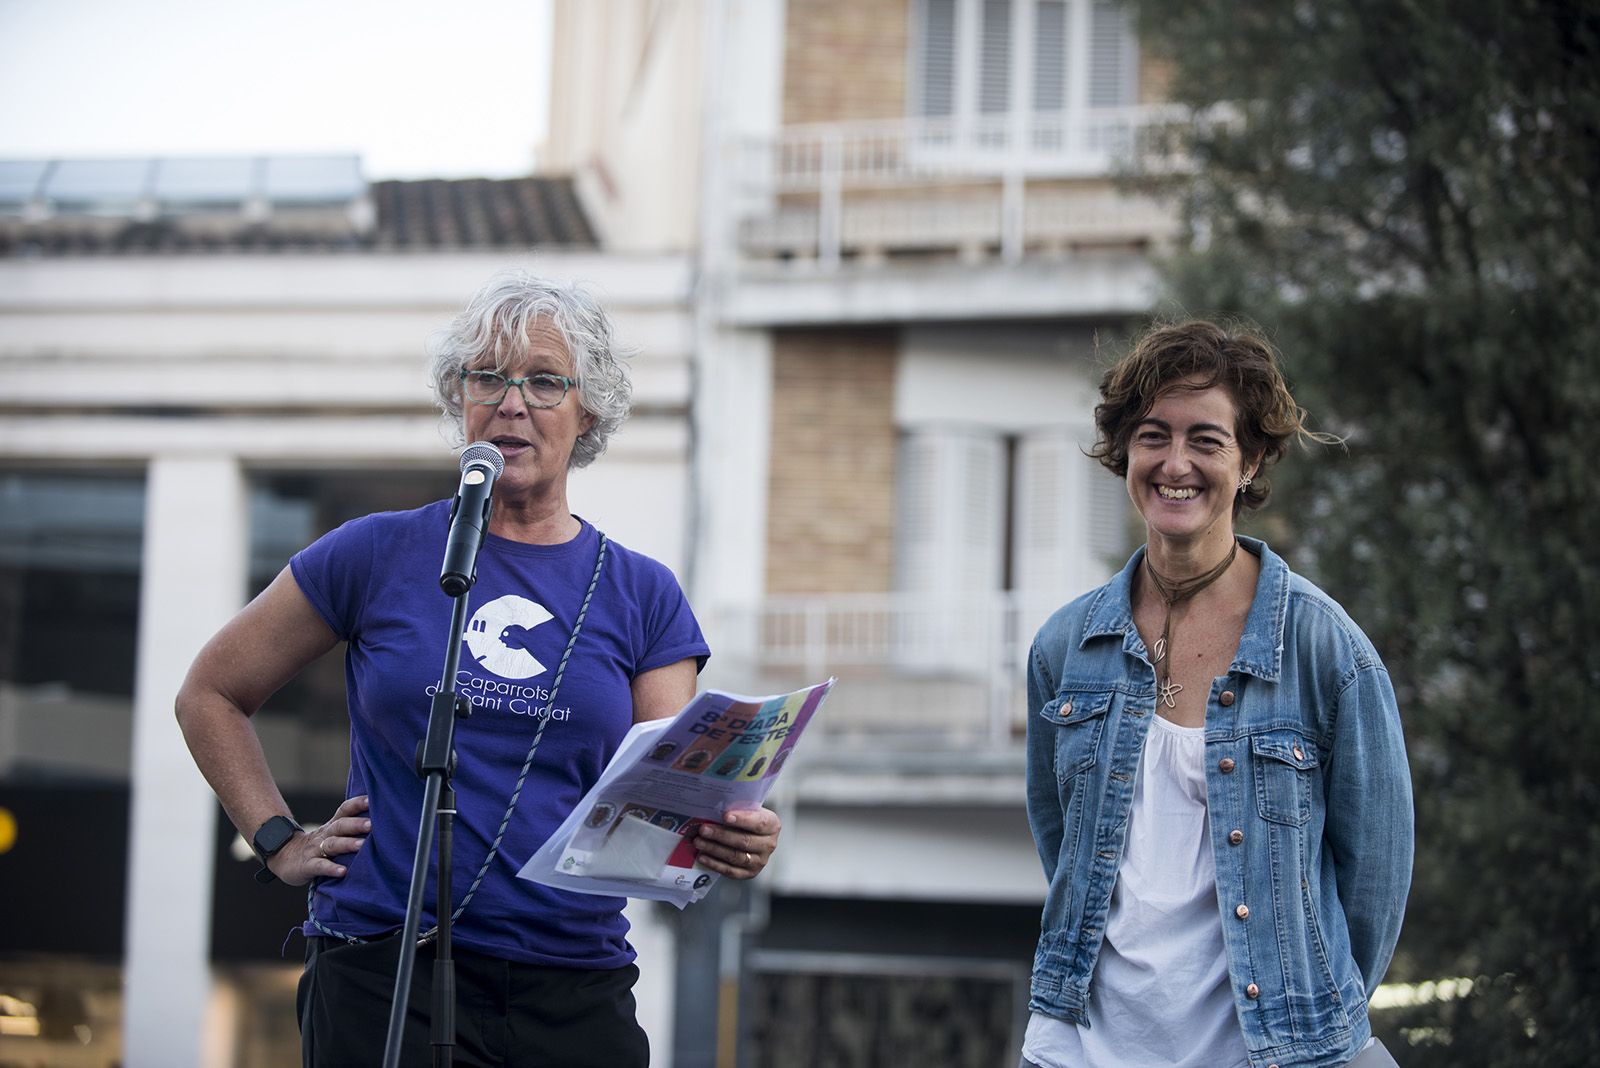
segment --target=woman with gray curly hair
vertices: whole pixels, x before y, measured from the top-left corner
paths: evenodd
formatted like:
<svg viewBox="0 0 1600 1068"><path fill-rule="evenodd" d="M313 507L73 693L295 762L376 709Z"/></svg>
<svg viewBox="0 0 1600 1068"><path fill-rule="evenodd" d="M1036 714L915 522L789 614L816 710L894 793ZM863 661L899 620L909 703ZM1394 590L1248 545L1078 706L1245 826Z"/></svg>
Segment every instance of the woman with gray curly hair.
<svg viewBox="0 0 1600 1068"><path fill-rule="evenodd" d="M567 892L514 877L590 788L633 723L675 714L691 697L709 650L676 579L664 565L613 542L568 509L567 473L595 460L628 413L632 386L608 316L578 288L508 271L484 286L430 346L435 397L457 442L491 441L505 459L472 588L458 686L475 707L456 727L454 913L457 1053L466 1064L644 1066L650 1057L631 991L638 974L619 899ZM437 685L434 656L449 636L438 593L413 578L439 566L450 524L451 500L353 520L307 547L200 652L177 698L177 715L192 754L235 825L261 857L260 881L308 885L307 954L298 1000L305 1065L368 1063L384 1048L395 967L424 785L412 767ZM329 821L308 831L296 823L267 765L249 718L274 691L341 640L346 642L351 748L347 798ZM698 826L691 839L706 870L749 879L766 865L781 829L775 813L728 811L724 824ZM417 961L401 1055L406 1064L428 1059L431 966ZM424 927L436 920L425 901Z"/></svg>
<svg viewBox="0 0 1600 1068"><path fill-rule="evenodd" d="M499 273L474 296L466 308L432 339L430 347L433 393L456 445L464 444L464 411L471 402L493 394L495 380L486 378L477 396L469 396L461 387L480 384L466 373L469 368L500 374L525 350L531 329L541 321L555 329L570 356L580 404L595 422L576 439L569 466L574 469L586 466L602 455L610 437L629 415L632 387L625 360L630 354L616 341L609 317L591 296L576 286L544 281L520 270Z"/></svg>

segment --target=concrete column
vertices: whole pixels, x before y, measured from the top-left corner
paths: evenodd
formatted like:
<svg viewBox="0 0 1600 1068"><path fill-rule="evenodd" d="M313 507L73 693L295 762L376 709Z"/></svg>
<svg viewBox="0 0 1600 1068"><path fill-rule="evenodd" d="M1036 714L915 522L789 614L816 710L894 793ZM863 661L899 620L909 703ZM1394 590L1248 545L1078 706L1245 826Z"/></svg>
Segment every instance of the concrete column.
<svg viewBox="0 0 1600 1068"><path fill-rule="evenodd" d="M732 1068L736 1061L729 1054L736 1051L738 1001L733 988L724 989L722 943L727 922L738 909L742 888L733 880L723 879L707 897L670 917L675 922L675 998L670 1063L677 1068Z"/></svg>
<svg viewBox="0 0 1600 1068"><path fill-rule="evenodd" d="M673 1068L675 1007L674 992L676 969L673 910L670 905L635 899L628 901L625 911L630 924L628 939L638 953L636 964L640 971L640 977L634 988L638 1021L649 1037L652 1068Z"/></svg>
<svg viewBox="0 0 1600 1068"><path fill-rule="evenodd" d="M203 1034L211 985L208 959L216 800L189 755L174 717L173 700L190 662L202 644L240 607L246 589L249 533L246 487L235 459L163 455L152 460L148 470L134 703L130 839L124 981L124 1059L129 1068L199 1068L219 1037Z"/></svg>
<svg viewBox="0 0 1600 1068"><path fill-rule="evenodd" d="M771 332L760 330L743 330L707 324L700 338L696 398L695 479L699 491L696 538L689 551L694 554L692 598L697 612L705 617L729 606L751 606L764 596L766 557L773 362ZM734 650L714 645L712 664Z"/></svg>

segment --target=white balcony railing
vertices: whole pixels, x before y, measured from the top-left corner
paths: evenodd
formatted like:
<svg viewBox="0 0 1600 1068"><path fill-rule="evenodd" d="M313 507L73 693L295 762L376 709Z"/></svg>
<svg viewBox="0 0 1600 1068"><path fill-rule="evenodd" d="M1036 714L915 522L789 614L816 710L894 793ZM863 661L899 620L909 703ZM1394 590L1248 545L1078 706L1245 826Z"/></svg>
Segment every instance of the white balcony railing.
<svg viewBox="0 0 1600 1068"><path fill-rule="evenodd" d="M957 178L1003 178L1013 174L1037 178L1108 176L1117 167L1130 161L1146 133L1180 120L1187 112L1170 106L1134 106L1054 112L814 124L785 127L774 139L744 141L739 144L738 172L744 184L775 193L814 192L833 179L844 187L891 186Z"/></svg>
<svg viewBox="0 0 1600 1068"><path fill-rule="evenodd" d="M1020 747L1025 727L1025 669L1027 650L1040 623L1061 603L1006 593L976 593L928 597L897 594L838 594L770 599L755 607L722 609L709 615L705 623L716 653L703 684L746 693L776 692L837 675L839 682L822 716L807 730L838 741L892 737L900 746L923 750Z"/></svg>
<svg viewBox="0 0 1600 1068"><path fill-rule="evenodd" d="M1156 204L1095 188L1086 199L1081 191L1037 188L1040 182L1108 178L1135 158L1146 139L1171 128L1186 113L1168 105L1070 111L805 125L785 128L774 138L741 140L732 147L738 241L747 254L813 257L825 265L836 265L846 251L871 255L906 247L945 245L967 249L994 245L1008 261L1020 258L1026 245L1115 240L1161 240L1174 232L1173 212Z"/></svg>

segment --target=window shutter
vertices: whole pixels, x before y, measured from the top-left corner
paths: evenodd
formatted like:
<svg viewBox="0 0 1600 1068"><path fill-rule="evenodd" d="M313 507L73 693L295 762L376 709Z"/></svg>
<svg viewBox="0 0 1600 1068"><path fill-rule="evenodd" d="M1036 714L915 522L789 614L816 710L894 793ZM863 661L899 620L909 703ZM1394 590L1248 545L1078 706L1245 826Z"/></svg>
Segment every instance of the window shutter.
<svg viewBox="0 0 1600 1068"><path fill-rule="evenodd" d="M1029 632L1060 604L1106 581L1120 567L1129 549L1126 496L1121 483L1084 451L1091 435L1076 435L1063 428L1033 432L1019 439L1017 452L1015 521L1013 535L1014 583L1024 605L1024 630Z"/></svg>
<svg viewBox="0 0 1600 1068"><path fill-rule="evenodd" d="M1010 110L1010 96L1012 33L1012 0L983 0L982 6L978 88L978 111L982 114L1004 113Z"/></svg>
<svg viewBox="0 0 1600 1068"><path fill-rule="evenodd" d="M942 117L954 114L956 47L956 0L922 0L921 38L917 46L919 83L918 88L917 114L926 117Z"/></svg>
<svg viewBox="0 0 1600 1068"><path fill-rule="evenodd" d="M983 672L990 654L993 595L999 589L1003 567L1004 495L1004 445L998 436L990 433L940 428L910 432L902 440L900 467L897 590L907 596L904 612L898 616L895 662L900 669L916 672L949 673Z"/></svg>
<svg viewBox="0 0 1600 1068"><path fill-rule="evenodd" d="M902 592L924 591L934 587L939 565L939 538L937 469L938 453L937 443L928 436L912 433L901 438L898 470L896 588Z"/></svg>
<svg viewBox="0 0 1600 1068"><path fill-rule="evenodd" d="M999 589L1003 561L1001 549L1004 526L1004 452L1001 440L993 434L940 428L910 432L902 439L900 463L897 588L903 592L928 594L985 592Z"/></svg>
<svg viewBox="0 0 1600 1068"><path fill-rule="evenodd" d="M1093 107L1117 107L1132 104L1136 101L1137 52L1128 12L1118 0L1090 0L1088 106Z"/></svg>
<svg viewBox="0 0 1600 1068"><path fill-rule="evenodd" d="M1067 107L1067 0L1038 0L1035 13L1032 105L1035 111L1061 111Z"/></svg>
<svg viewBox="0 0 1600 1068"><path fill-rule="evenodd" d="M998 115L1010 112L1014 98L1037 114L1052 115L1084 108L1124 107L1138 102L1139 54L1131 16L1123 0L916 0L913 57L916 83L911 92L911 110L920 117ZM1063 144L1058 122L1042 124L1034 137L1034 148L1055 149ZM1002 148L1008 143L1002 133L990 130L974 138L974 148ZM1030 28L1028 40L1017 39L1017 16ZM1030 49L1021 55L1032 64L1018 61L1018 49Z"/></svg>
<svg viewBox="0 0 1600 1068"><path fill-rule="evenodd" d="M1077 443L1063 430L1030 433L1019 440L1016 455L1016 519L1013 532L1014 586L1031 600L1035 596L1054 607L1074 591L1073 500L1080 472L1076 460Z"/></svg>
<svg viewBox="0 0 1600 1068"><path fill-rule="evenodd" d="M1003 570L1003 537L1006 526L1005 501L1005 452L1002 440L995 434L973 433L961 435L957 447L962 468L961 485L964 500L960 516L955 518L961 537L961 557L957 589L963 592L991 592L1000 590Z"/></svg>
<svg viewBox="0 0 1600 1068"><path fill-rule="evenodd" d="M1121 567L1133 548L1134 534L1130 526L1131 504L1128 497L1125 482L1117 478L1094 458L1082 457L1087 467L1084 479L1090 565L1108 574Z"/></svg>

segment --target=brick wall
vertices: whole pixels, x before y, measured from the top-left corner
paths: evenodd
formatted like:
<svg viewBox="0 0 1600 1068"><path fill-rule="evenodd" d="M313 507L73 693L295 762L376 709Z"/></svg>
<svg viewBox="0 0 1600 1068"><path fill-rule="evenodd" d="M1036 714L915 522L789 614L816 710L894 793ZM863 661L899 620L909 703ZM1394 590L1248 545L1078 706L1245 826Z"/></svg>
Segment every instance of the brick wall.
<svg viewBox="0 0 1600 1068"><path fill-rule="evenodd" d="M1146 105L1170 102L1171 62L1164 58L1155 56L1149 50L1141 50L1137 103Z"/></svg>
<svg viewBox="0 0 1600 1068"><path fill-rule="evenodd" d="M785 124L873 119L897 119L905 117L909 21L911 0L788 0L786 15L783 120Z"/></svg>
<svg viewBox="0 0 1600 1068"><path fill-rule="evenodd" d="M773 594L888 591L892 583L896 437L893 421L893 389L898 337L894 330L780 331L774 341L772 432L768 509L767 590Z"/></svg>

